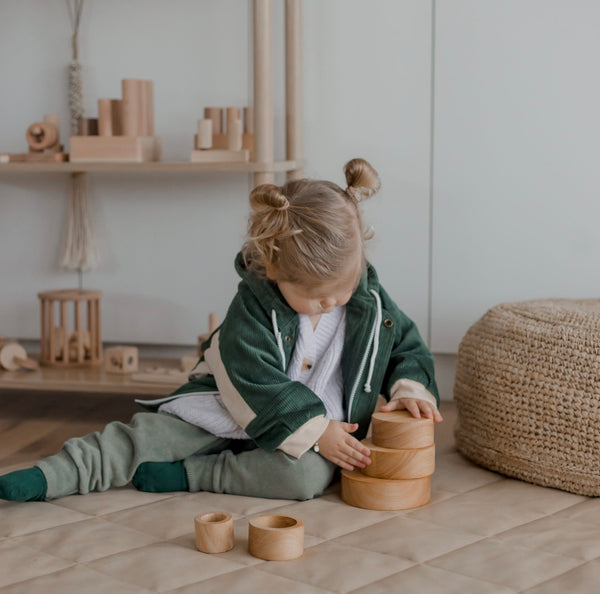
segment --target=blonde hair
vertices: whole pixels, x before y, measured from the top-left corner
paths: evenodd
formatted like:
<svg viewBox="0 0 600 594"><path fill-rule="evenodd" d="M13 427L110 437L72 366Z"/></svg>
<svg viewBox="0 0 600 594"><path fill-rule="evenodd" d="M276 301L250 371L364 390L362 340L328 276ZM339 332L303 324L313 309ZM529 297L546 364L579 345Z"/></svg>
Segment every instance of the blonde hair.
<svg viewBox="0 0 600 594"><path fill-rule="evenodd" d="M381 188L378 173L366 160L356 158L350 161L343 167L347 184L346 190L329 181L302 179L289 181L282 186L264 184L256 187L250 194L251 213L249 218L247 239L242 249L242 253L246 266L260 276L265 278L268 265L278 270L278 279L310 286L338 279L349 272L350 265L355 264L357 277L365 266L364 244L368 236L365 232L359 202L372 196Z"/></svg>

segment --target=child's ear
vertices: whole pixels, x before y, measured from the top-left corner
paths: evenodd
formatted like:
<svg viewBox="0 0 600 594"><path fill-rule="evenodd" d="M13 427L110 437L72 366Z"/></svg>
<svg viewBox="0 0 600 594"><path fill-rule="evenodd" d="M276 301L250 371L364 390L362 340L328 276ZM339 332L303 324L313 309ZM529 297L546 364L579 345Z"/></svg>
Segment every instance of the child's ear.
<svg viewBox="0 0 600 594"><path fill-rule="evenodd" d="M266 275L268 279L273 281L277 281L278 276L277 271L277 269L275 265L271 263L268 263L265 265Z"/></svg>

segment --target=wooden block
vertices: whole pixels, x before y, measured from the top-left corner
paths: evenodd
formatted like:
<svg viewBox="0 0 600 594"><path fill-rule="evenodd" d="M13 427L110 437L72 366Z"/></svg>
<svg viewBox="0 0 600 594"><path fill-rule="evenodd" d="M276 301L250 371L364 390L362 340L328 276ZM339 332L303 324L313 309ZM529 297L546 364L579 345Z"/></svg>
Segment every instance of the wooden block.
<svg viewBox="0 0 600 594"><path fill-rule="evenodd" d="M140 117L142 97L141 96L142 86L139 80L135 79L122 79L122 118L123 136L136 137L141 135Z"/></svg>
<svg viewBox="0 0 600 594"><path fill-rule="evenodd" d="M360 471L365 475L384 479L414 479L432 475L435 469L435 448L434 444L422 448L406 449L396 449L386 448L374 445L370 439L366 439L361 442L371 450L371 464Z"/></svg>
<svg viewBox="0 0 600 594"><path fill-rule="evenodd" d="M190 160L192 162L204 162L208 163L227 162L244 162L249 160L249 152L246 150L235 151L210 149L212 150L195 150L191 151Z"/></svg>
<svg viewBox="0 0 600 594"><path fill-rule="evenodd" d="M110 99L111 112L112 132L113 136L118 136L123 135L122 122L122 100L118 99ZM154 134L150 134L151 136Z"/></svg>
<svg viewBox="0 0 600 594"><path fill-rule="evenodd" d="M212 148L212 129L213 123L212 119L207 118L198 120L197 127L197 133L195 139L195 149L199 150Z"/></svg>
<svg viewBox="0 0 600 594"><path fill-rule="evenodd" d="M223 132L222 119L222 108L216 107L206 107L204 110L204 119L210 119L213 121L212 128L213 134L220 134Z"/></svg>
<svg viewBox="0 0 600 594"><path fill-rule="evenodd" d="M105 349L105 369L107 373L133 373L138 371L138 364L139 360L138 349L132 346L118 346Z"/></svg>
<svg viewBox="0 0 600 594"><path fill-rule="evenodd" d="M227 136L228 140L228 144L227 148L231 151L238 151L242 150L242 125L241 120L232 120L228 123Z"/></svg>
<svg viewBox="0 0 600 594"><path fill-rule="evenodd" d="M72 136L70 140L70 161L75 162L110 162L114 161L125 162L140 162L155 161L160 159L160 139L156 137L144 137L116 136L108 137Z"/></svg>
<svg viewBox="0 0 600 594"><path fill-rule="evenodd" d="M233 548L234 542L233 520L231 514L224 512L211 512L198 515L194 519L196 542L196 546L199 551L212 554L225 552Z"/></svg>
<svg viewBox="0 0 600 594"><path fill-rule="evenodd" d="M240 108L236 107L227 107L225 111L225 116L226 124L225 133L228 133L230 128L231 123L238 120L241 120L241 112Z"/></svg>
<svg viewBox="0 0 600 594"><path fill-rule="evenodd" d="M377 412L372 415L372 443L383 448L404 449L422 448L434 444L434 423L432 419L413 417L408 411L402 410L387 412Z"/></svg>
<svg viewBox="0 0 600 594"><path fill-rule="evenodd" d="M229 138L227 134L213 134L212 139L212 149L220 149L227 150L229 145ZM248 150L250 160L254 159L253 158L254 134L244 133L242 135L242 150Z"/></svg>
<svg viewBox="0 0 600 594"><path fill-rule="evenodd" d="M112 115L111 99L106 98L98 99L98 132L99 136L113 136Z"/></svg>
<svg viewBox="0 0 600 594"><path fill-rule="evenodd" d="M304 541L304 522L294 517L285 515L266 515L253 518L249 521L248 552L255 557L270 561L284 561L298 558L303 555Z"/></svg>
<svg viewBox="0 0 600 594"><path fill-rule="evenodd" d="M402 480L394 480L382 479L368 476L357 470L352 471L342 470L341 485L341 497L344 502L353 506L366 509L392 511L397 510L410 509L424 505L430 501L430 477Z"/></svg>
<svg viewBox="0 0 600 594"><path fill-rule="evenodd" d="M79 118L79 136L98 136L98 118Z"/></svg>
<svg viewBox="0 0 600 594"><path fill-rule="evenodd" d="M243 109L244 132L250 135L254 135L254 111L252 107L248 106Z"/></svg>
<svg viewBox="0 0 600 594"><path fill-rule="evenodd" d="M11 153L7 155L8 159L9 160L4 162L63 162L68 160L68 154L63 152L53 152L49 153L41 152L31 152L29 153Z"/></svg>

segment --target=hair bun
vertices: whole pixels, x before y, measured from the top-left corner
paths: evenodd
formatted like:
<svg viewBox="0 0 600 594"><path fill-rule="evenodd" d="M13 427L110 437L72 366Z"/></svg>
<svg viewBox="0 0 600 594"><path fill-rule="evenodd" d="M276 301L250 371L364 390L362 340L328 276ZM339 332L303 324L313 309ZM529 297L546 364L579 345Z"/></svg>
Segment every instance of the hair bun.
<svg viewBox="0 0 600 594"><path fill-rule="evenodd" d="M345 176L348 187L346 192L356 200L360 202L371 197L380 189L381 185L380 179L377 171L365 160L360 158L356 158L349 161L344 167Z"/></svg>
<svg viewBox="0 0 600 594"><path fill-rule="evenodd" d="M276 210L286 210L289 206L289 202L287 198L283 193L280 187L272 184L263 184L254 188L251 192L249 198L252 209L256 211L262 211L268 208L272 208Z"/></svg>

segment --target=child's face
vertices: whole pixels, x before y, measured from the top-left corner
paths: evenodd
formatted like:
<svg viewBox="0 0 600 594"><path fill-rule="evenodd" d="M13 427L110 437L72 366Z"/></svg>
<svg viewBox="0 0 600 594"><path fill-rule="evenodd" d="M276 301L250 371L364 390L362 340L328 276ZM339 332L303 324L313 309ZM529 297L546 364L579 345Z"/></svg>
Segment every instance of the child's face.
<svg viewBox="0 0 600 594"><path fill-rule="evenodd" d="M279 289L289 306L299 314L314 315L331 312L335 306L344 306L350 299L357 285L356 279L354 278L319 285L313 288L307 288L300 284L287 281L276 281Z"/></svg>

